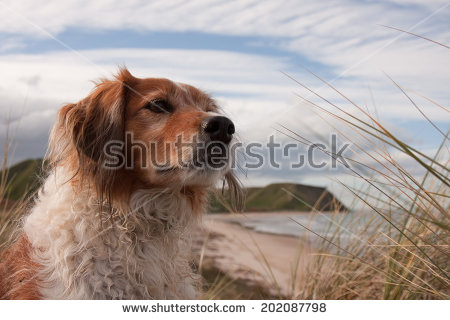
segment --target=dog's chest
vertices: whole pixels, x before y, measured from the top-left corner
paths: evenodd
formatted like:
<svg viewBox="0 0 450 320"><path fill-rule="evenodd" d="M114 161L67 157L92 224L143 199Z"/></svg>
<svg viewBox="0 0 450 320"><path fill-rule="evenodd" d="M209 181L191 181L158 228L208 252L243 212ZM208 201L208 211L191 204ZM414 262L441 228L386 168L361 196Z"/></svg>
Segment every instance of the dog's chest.
<svg viewBox="0 0 450 320"><path fill-rule="evenodd" d="M182 240L178 239L169 234L164 235L165 239L152 240L145 238L142 234L131 237L125 237L119 231L106 234L85 248L84 252L74 256L74 266L66 265L74 276L75 286L81 289L76 295L84 298L105 299L146 299L157 298L161 299L176 295L178 290L177 286L183 280L178 273L185 267L187 273L189 267L186 260L180 254Z"/></svg>
<svg viewBox="0 0 450 320"><path fill-rule="evenodd" d="M171 194L141 190L133 195L130 205L131 209L125 219L99 221L97 213L99 208L89 199L65 199L73 201L56 205L43 195L25 223L25 230L34 248L34 259L43 267L39 276L43 285L41 291L44 298L55 299L67 298L76 299L147 299L194 298L193 276L189 261L190 250L188 241L192 216L184 199L175 197ZM54 197L49 192L46 197ZM65 198L61 195L59 199Z"/></svg>

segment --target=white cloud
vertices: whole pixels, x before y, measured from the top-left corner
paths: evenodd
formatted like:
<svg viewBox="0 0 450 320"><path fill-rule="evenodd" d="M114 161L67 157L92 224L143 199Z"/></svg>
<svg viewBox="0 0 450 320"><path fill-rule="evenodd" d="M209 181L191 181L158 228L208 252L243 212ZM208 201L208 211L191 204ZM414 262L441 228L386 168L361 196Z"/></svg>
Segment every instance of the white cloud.
<svg viewBox="0 0 450 320"><path fill-rule="evenodd" d="M330 1L261 1L257 0L211 1L203 0L185 1L179 0L137 1L100 0L95 2L71 0L62 2L57 0L47 1L45 5L37 5L33 0L23 1L6 0L1 2L4 9L1 16L0 30L9 33L26 33L35 34L39 32L27 20L55 34L69 27L82 26L86 28L109 29L131 28L138 30L162 30L187 31L191 30L214 33L294 37L315 31L322 35L332 31L336 34L342 34L340 30L336 30L335 26L346 26L349 31L348 22L363 22L357 27L363 27L376 21L394 22L391 17L396 17L396 23L418 20L423 14L437 9L446 4L446 1L408 1L417 5L411 8L406 1L402 6L393 6L391 1L378 2ZM353 28L353 34L358 34L358 28Z"/></svg>
<svg viewBox="0 0 450 320"><path fill-rule="evenodd" d="M439 100L444 104L450 104L447 85L450 56L447 49L380 26L380 24L396 26L407 30L415 25L412 30L448 44L450 40L450 32L446 32L450 15L450 6L442 9L446 1L386 1L382 2L328 1L188 1L106 1L48 1L46 5L36 6L34 1L2 1L6 6L0 13L0 31L6 34L48 37L40 28L56 35L68 28L82 28L88 30L108 30L133 29L140 32L151 31L192 31L217 34L255 36L261 36L264 43L299 54L328 68L329 73L356 79L354 86L366 82L379 88L385 82L383 92L390 85L382 73L386 72L402 85ZM197 71L185 66L198 65L199 56L191 55L170 55L174 60L169 63L163 56L158 70L176 75L187 69L206 79L223 76L218 72L229 72L222 67L228 61L216 53L209 55L201 55L203 62ZM100 58L104 64L109 60L127 63L131 60L143 59L138 51L127 52L115 50L105 57L91 57L96 61ZM228 65L229 71L245 77L253 63L248 61L254 56L234 60L237 65ZM265 63L276 62L271 68L256 66L255 72L279 70L291 71L294 67L269 58ZM155 66L162 58L157 55L152 55ZM351 91L361 92L360 88L351 87ZM218 63L220 71L215 68Z"/></svg>
<svg viewBox="0 0 450 320"><path fill-rule="evenodd" d="M326 66L329 72L338 75L344 72L346 77L353 77L359 82L375 82L375 87L385 80L382 71L386 72L403 85L437 99L448 105L450 100L446 86L450 56L445 48L378 26L382 24L408 29L415 26L412 31L420 33L445 43L450 43L450 32L446 32L450 14L450 6L442 9L446 1L386 1L382 2L328 1L188 1L136 1L128 2L108 0L100 1L48 1L46 5L36 6L34 1L11 1L1 2L5 7L0 12L0 31L6 34L48 37L40 28L55 35L69 28L82 28L86 30L109 30L132 29L140 32L151 31L192 31L217 34L255 36L261 36L263 43L294 52ZM172 59L180 58L168 64L163 57L164 73L173 70L176 75L188 65L197 65L198 56L190 55L183 57L171 55ZM200 55L205 60L202 66L209 66L211 73L200 68L197 74L207 78L220 77L216 65L224 66L218 53L210 56ZM125 63L130 59L140 59L131 52L115 51L116 56L99 57L105 62L107 58ZM248 71L254 64L242 58L239 65L227 65L231 72L245 76L245 72L240 72L243 67ZM277 61L270 71L279 70L283 64ZM291 71L293 67L285 64L284 71ZM153 55L155 65L161 57ZM254 71L269 70L265 67Z"/></svg>

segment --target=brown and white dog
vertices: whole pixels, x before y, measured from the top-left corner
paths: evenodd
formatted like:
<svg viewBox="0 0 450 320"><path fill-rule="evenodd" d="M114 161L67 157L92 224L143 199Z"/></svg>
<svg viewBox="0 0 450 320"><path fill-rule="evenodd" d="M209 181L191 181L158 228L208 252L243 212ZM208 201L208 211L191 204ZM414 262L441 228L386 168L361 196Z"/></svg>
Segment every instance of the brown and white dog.
<svg viewBox="0 0 450 320"><path fill-rule="evenodd" d="M192 270L190 239L193 227L205 210L208 194L219 179L225 179L237 203L240 198L239 184L228 164L231 159L225 157L227 165L217 168L193 165L197 157L206 164L211 154L206 153L198 157L197 143L218 142L228 150L234 133L234 125L228 118L219 115L216 103L206 94L191 86L164 79L138 79L123 68L114 79L101 81L90 95L76 104L65 105L60 111L50 137L48 162L50 170L31 210L24 220L19 239L0 256L0 298L7 299L190 299L198 297L198 276ZM180 151L179 138L196 142L193 147ZM148 149L137 148L148 142L153 145ZM165 163L164 167L155 164L155 160Z"/></svg>

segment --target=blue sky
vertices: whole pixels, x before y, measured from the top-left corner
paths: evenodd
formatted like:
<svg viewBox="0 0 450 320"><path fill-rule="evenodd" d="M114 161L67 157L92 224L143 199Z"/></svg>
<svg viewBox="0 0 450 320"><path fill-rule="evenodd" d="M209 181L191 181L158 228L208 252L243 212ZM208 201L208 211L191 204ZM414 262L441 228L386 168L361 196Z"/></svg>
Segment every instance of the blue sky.
<svg viewBox="0 0 450 320"><path fill-rule="evenodd" d="M420 114L384 74L386 73L407 90L424 112L445 132L449 127L449 113L419 96L424 95L444 106L450 105L449 79L450 50L381 26L388 25L420 34L450 45L450 2L437 0L373 1L202 1L67 1L0 1L0 121L0 138L3 142L6 121L16 130L12 162L31 157L39 157L44 154L49 130L57 111L64 103L77 101L86 96L93 85L90 81L114 74L118 65L126 65L137 77L165 77L195 85L209 92L217 98L226 112L236 123L241 136L246 141L265 141L281 123L307 136L319 132L326 135L331 129L296 97L295 92L318 101L281 72L286 72L354 114L359 113L304 70L304 66L329 81L356 102L374 112L375 108L380 118L404 139L431 154L440 142L440 135ZM325 185L336 173L305 171L280 173L265 170L249 174L246 184L264 184L275 181L298 181Z"/></svg>

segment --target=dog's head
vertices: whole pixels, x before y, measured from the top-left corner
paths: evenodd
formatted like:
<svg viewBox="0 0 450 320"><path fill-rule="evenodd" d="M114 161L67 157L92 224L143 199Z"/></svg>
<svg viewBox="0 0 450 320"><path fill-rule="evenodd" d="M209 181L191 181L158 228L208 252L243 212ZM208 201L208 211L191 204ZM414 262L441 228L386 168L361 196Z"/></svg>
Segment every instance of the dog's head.
<svg viewBox="0 0 450 320"><path fill-rule="evenodd" d="M228 118L219 114L218 106L213 99L203 92L189 85L176 83L169 80L152 78L142 79L134 77L126 69L122 69L114 80L102 80L90 95L76 104L68 104L59 111L59 119L53 130L50 143L50 159L53 164L69 166L74 172L73 180L77 181L85 179L95 188L100 197L110 200L119 196L125 197L138 188L162 187L167 188L203 188L213 186L220 177L227 181L232 193L238 194L239 184L229 166L233 156L230 147L235 131L234 123Z"/></svg>

